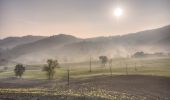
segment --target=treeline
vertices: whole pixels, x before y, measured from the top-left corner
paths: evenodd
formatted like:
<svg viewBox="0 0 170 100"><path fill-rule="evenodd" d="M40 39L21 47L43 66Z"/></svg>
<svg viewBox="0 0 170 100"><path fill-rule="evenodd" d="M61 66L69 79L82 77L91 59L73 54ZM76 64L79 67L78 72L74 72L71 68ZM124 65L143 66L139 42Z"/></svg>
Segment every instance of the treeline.
<svg viewBox="0 0 170 100"><path fill-rule="evenodd" d="M53 79L56 72L56 68L60 68L61 67L58 61L59 60L48 59L46 63L43 67L42 71L45 71L46 73L46 75L49 80ZM14 69L15 76L19 78L22 78L22 76L26 70L25 66L22 64L17 64ZM106 67L107 62L110 66L112 64L110 64L112 59L110 59L106 56L99 56L99 60L101 64L101 67ZM90 61L89 61L90 63L89 68L89 72L92 72L92 68L91 68L92 66L91 61L92 63L91 59L92 60L90 56ZM68 74L69 72L69 67L67 70ZM8 68L4 69L7 70L7 69Z"/></svg>
<svg viewBox="0 0 170 100"><path fill-rule="evenodd" d="M145 53L147 52L139 51L141 52L137 52L132 55L132 57L136 58L149 57L163 57L170 56L170 53L157 52L155 53Z"/></svg>

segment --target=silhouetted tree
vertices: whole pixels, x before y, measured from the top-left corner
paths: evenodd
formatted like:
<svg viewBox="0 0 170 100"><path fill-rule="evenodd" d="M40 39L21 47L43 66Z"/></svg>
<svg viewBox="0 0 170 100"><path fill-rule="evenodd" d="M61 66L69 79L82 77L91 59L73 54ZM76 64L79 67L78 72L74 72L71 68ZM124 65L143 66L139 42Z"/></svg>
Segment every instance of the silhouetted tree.
<svg viewBox="0 0 170 100"><path fill-rule="evenodd" d="M18 77L19 75L20 79L25 71L25 67L21 64L17 64L15 67L14 71L16 76Z"/></svg>
<svg viewBox="0 0 170 100"><path fill-rule="evenodd" d="M55 72L55 68L59 67L58 61L56 60L48 59L47 61L47 65L44 66L43 71L46 71L47 73L48 78L49 80L53 79Z"/></svg>
<svg viewBox="0 0 170 100"><path fill-rule="evenodd" d="M107 56L99 56L99 61L100 59L102 64L105 68L105 66L108 61L108 60Z"/></svg>
<svg viewBox="0 0 170 100"><path fill-rule="evenodd" d="M133 53L135 54L131 57L139 58L140 57L145 57L147 55L142 51L140 52Z"/></svg>

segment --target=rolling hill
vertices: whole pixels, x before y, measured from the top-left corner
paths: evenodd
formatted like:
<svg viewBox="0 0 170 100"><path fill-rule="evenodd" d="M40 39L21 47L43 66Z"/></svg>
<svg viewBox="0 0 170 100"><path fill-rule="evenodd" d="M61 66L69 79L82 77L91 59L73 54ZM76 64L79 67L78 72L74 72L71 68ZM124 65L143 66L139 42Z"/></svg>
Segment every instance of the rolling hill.
<svg viewBox="0 0 170 100"><path fill-rule="evenodd" d="M159 52L170 52L170 25L156 29L148 30L135 33L132 33L120 36L100 37L84 39L79 38L69 35L62 34L56 35L27 43L21 44L14 47L8 50L1 52L0 58L3 59L13 60L17 62L32 63L38 63L45 62L46 59L50 58L54 58L58 59L62 61L67 58L70 61L75 61L89 59L89 56L92 56L97 59L99 55L106 55L110 57L124 57L129 56L138 51L142 51L150 53Z"/></svg>
<svg viewBox="0 0 170 100"><path fill-rule="evenodd" d="M17 37L8 37L4 39L1 39L0 42L0 49L4 49L2 50L14 48L16 46L29 43L34 42L41 39L46 38L43 36L35 36L27 35L29 36Z"/></svg>

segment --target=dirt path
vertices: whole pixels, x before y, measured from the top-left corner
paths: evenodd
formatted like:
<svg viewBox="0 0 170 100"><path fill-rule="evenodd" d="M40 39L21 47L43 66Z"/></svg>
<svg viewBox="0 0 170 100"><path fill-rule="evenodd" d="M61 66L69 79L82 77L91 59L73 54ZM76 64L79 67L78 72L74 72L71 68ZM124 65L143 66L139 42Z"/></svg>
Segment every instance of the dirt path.
<svg viewBox="0 0 170 100"><path fill-rule="evenodd" d="M147 100L156 100L154 99L163 100L170 100L170 77L150 76L133 75L129 75L127 76L124 75L120 76L113 76L115 77L107 76L97 76L85 79L71 79L70 84L70 89L75 90L77 90L85 88L89 90L89 92L92 88L95 89L102 89L108 91L115 91L119 93L125 93L131 96L140 97L146 97ZM60 87L66 88L66 80L55 81L39 80L23 79L21 80L13 78L8 78L10 79L0 79L0 88L30 88L35 87L52 88L54 87L59 88L57 87L62 88ZM15 95L7 94L0 94L0 97L5 97L5 96L9 97L10 95L13 96ZM48 97L51 98L55 98L53 95L52 97ZM15 94L18 95L24 95L22 94ZM110 95L116 95L114 94L110 93L112 94ZM36 98L36 96L33 97ZM55 84L57 83L58 85ZM52 100L54 99L49 99Z"/></svg>
<svg viewBox="0 0 170 100"><path fill-rule="evenodd" d="M77 82L72 83L72 87L74 88L87 87L93 87L97 88L106 89L112 91L124 92L135 96L144 96L150 99L159 99L163 100L165 99L169 100L170 98L170 77L151 76L131 75L125 76L123 75L121 76L116 76L112 77L106 76L95 77L88 79Z"/></svg>

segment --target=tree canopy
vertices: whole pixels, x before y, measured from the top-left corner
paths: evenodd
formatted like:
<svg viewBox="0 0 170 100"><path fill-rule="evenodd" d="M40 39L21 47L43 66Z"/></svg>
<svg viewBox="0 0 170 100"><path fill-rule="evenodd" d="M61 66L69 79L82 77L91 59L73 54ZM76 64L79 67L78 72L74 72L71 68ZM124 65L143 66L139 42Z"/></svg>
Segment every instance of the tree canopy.
<svg viewBox="0 0 170 100"><path fill-rule="evenodd" d="M104 67L108 61L108 60L107 56L99 56L99 60L100 59L102 64L103 64Z"/></svg>
<svg viewBox="0 0 170 100"><path fill-rule="evenodd" d="M15 67L14 71L16 76L18 77L19 75L20 79L25 71L25 67L21 64L17 64Z"/></svg>
<svg viewBox="0 0 170 100"><path fill-rule="evenodd" d="M48 59L47 61L47 65L44 66L43 71L46 71L47 73L48 78L49 80L53 79L55 72L55 68L59 67L59 64L57 60Z"/></svg>

